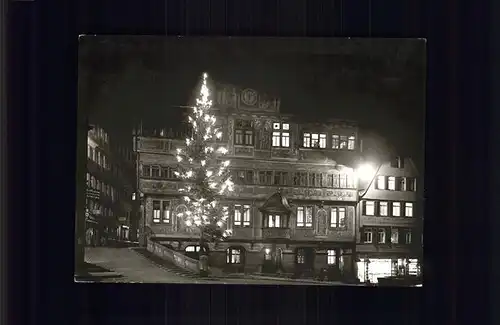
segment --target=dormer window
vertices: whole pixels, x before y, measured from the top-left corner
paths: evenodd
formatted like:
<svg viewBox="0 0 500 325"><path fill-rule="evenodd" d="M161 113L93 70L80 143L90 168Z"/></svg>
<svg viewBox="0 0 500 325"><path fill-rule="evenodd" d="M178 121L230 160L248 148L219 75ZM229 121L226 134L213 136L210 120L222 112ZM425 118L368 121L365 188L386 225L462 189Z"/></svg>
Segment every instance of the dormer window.
<svg viewBox="0 0 500 325"><path fill-rule="evenodd" d="M272 145L274 147L290 147L290 139L289 124L287 123L273 123Z"/></svg>
<svg viewBox="0 0 500 325"><path fill-rule="evenodd" d="M268 227L271 228L277 228L281 227L281 218L279 214L275 214L277 215L268 215Z"/></svg>
<svg viewBox="0 0 500 325"><path fill-rule="evenodd" d="M303 136L303 147L308 148L326 148L326 134L324 133L310 133L306 132Z"/></svg>

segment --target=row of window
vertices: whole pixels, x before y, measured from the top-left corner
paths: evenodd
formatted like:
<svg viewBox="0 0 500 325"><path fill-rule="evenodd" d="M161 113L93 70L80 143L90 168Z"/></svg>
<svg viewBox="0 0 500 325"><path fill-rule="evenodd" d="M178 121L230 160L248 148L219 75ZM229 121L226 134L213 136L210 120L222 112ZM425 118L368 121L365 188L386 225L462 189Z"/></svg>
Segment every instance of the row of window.
<svg viewBox="0 0 500 325"><path fill-rule="evenodd" d="M144 177L148 177L160 179L174 180L177 179L174 173L176 169L171 167L166 166L150 165L143 165L142 168L142 176Z"/></svg>
<svg viewBox="0 0 500 325"><path fill-rule="evenodd" d="M94 148L88 144L87 149L88 147L87 153L88 158L95 162L97 164L102 168L107 170L111 170L114 176L121 178L123 177L123 173L121 169L117 164L110 163L109 159L106 153L102 150L98 148Z"/></svg>
<svg viewBox="0 0 500 325"><path fill-rule="evenodd" d="M97 211L97 213L101 214L105 217L110 216L114 216L114 213L112 209L108 207L104 207L98 200L86 198L86 206L94 215Z"/></svg>
<svg viewBox="0 0 500 325"><path fill-rule="evenodd" d="M416 178L406 177L380 176L377 176L376 189L382 190L403 191L416 191Z"/></svg>
<svg viewBox="0 0 500 325"><path fill-rule="evenodd" d="M296 223L296 227L301 228L313 228L313 206L301 206L297 208L296 217L297 215ZM331 207L330 210L329 224L330 228L344 228L346 225L346 207Z"/></svg>
<svg viewBox="0 0 500 325"><path fill-rule="evenodd" d="M109 145L109 136L107 132L102 128L98 126L95 126L91 131L90 129L89 134L96 139L104 144ZM131 161L135 160L134 159L133 151L126 147L122 146L115 146L113 152L117 153L126 160Z"/></svg>
<svg viewBox="0 0 500 325"><path fill-rule="evenodd" d="M105 183L106 182L101 181L89 173L88 172L86 177L87 185L87 186L93 189L97 190L106 195L111 197L113 202L119 200L121 195L120 196L120 192L110 185Z"/></svg>
<svg viewBox="0 0 500 325"><path fill-rule="evenodd" d="M243 259L244 249L237 247L231 247L226 250L226 264L239 264L243 263ZM327 264L330 265L343 264L343 255L337 256L336 249L328 249L326 256ZM298 248L296 252L296 260L295 258L297 264L304 264L306 259L305 249ZM186 252L190 252L199 251L199 246L186 246ZM270 251L265 251L264 259L271 260L272 258Z"/></svg>
<svg viewBox="0 0 500 325"><path fill-rule="evenodd" d="M273 147L290 147L290 127L289 123L273 123L272 144ZM241 121L237 121L236 124L234 142L237 145L248 145L250 146L254 144L254 132L250 123L244 123ZM303 148L327 148L327 133L319 133L303 132ZM332 136L331 149L341 149L354 150L356 146L356 138L353 136L348 136L333 134Z"/></svg>
<svg viewBox="0 0 500 325"><path fill-rule="evenodd" d="M170 212L171 202L168 200L153 200L153 223L171 223L171 210ZM251 226L251 217L252 213L250 205L243 205L235 204L232 213L233 213L232 224L237 227L247 227ZM296 228L313 228L313 206L300 206L296 208ZM330 207L330 215L328 223L331 228L343 228L347 225L345 224L347 207ZM277 228L286 227L280 214L266 216L266 226L270 228ZM223 208L230 208L227 206Z"/></svg>
<svg viewBox="0 0 500 325"><path fill-rule="evenodd" d="M412 240L412 233L411 229L407 228L400 229L396 228L393 228L389 230L384 228L379 228L375 229L371 228L363 228L363 243L371 243L386 244L390 243L395 244L411 244ZM385 235L390 234L390 239ZM376 238L374 242L374 234Z"/></svg>
<svg viewBox="0 0 500 325"><path fill-rule="evenodd" d="M377 201L363 201L363 214L367 216L381 216L404 217L414 217L414 207L412 202L399 202Z"/></svg>
<svg viewBox="0 0 500 325"><path fill-rule="evenodd" d="M243 185L275 185L313 187L341 188L352 189L356 188L354 176L347 174L333 174L319 173L297 172L265 171L261 171L255 172L251 170L235 170L233 173L233 180L236 184Z"/></svg>

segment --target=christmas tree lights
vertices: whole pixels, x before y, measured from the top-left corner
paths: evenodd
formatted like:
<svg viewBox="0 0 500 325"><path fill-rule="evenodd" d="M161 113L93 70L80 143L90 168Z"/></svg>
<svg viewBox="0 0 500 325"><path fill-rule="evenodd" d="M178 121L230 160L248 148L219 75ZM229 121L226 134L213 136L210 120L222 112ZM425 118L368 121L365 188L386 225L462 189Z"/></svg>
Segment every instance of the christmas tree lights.
<svg viewBox="0 0 500 325"><path fill-rule="evenodd" d="M210 99L210 91L207 85L207 74L204 73L199 96L196 101L196 105L193 109L188 118L193 130L191 137L187 138L185 148L178 148L176 158L178 162L178 167L175 175L184 181L180 191L182 195L186 210L177 215L184 223L186 227L199 229L201 245L204 240L213 241L222 240L232 234L225 227L230 214L226 207L221 206L218 198L233 190L233 185L228 168L230 161L223 158L228 150L222 146L216 145L216 140L222 138L222 131L216 127L216 117L211 114L212 103Z"/></svg>

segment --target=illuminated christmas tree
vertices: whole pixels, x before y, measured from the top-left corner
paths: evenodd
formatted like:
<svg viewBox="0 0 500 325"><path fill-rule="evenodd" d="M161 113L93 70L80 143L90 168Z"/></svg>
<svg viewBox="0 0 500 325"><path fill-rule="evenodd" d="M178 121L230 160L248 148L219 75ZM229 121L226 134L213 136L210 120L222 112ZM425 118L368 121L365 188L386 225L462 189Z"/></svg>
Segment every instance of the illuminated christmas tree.
<svg viewBox="0 0 500 325"><path fill-rule="evenodd" d="M220 200L227 192L233 190L233 185L228 168L230 161L223 158L228 149L216 144L216 140L222 138L222 131L216 127L216 117L211 114L212 102L209 98L210 91L207 85L207 74L205 73L198 98L196 100L196 105L188 117L193 131L191 137L186 139L186 147L177 149L178 170L174 174L185 182L180 190L187 209L177 215L187 227L200 232L200 244L202 251L204 241L216 242L231 235L230 231L224 228L229 216L228 208L221 205Z"/></svg>

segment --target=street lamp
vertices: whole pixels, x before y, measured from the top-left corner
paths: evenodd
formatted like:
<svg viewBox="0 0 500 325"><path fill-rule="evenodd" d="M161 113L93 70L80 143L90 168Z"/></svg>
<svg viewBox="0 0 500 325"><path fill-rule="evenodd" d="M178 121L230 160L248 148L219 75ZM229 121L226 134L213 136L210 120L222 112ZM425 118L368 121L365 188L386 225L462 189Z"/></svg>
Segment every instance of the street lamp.
<svg viewBox="0 0 500 325"><path fill-rule="evenodd" d="M376 173L375 167L370 163L362 163L356 170L356 174L359 180L366 182L372 180Z"/></svg>

